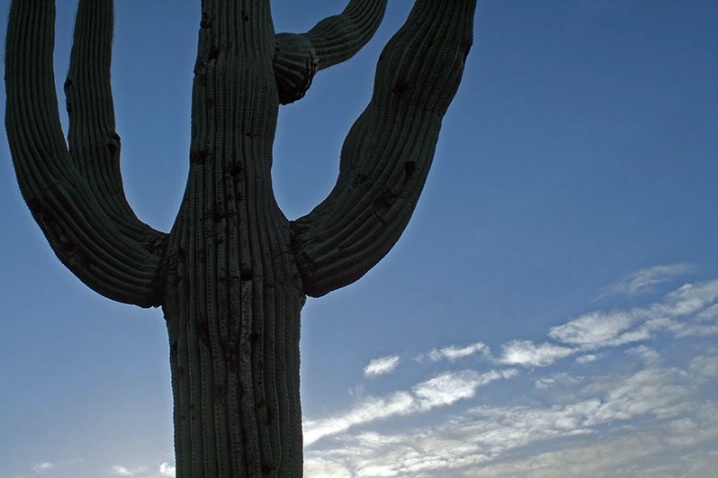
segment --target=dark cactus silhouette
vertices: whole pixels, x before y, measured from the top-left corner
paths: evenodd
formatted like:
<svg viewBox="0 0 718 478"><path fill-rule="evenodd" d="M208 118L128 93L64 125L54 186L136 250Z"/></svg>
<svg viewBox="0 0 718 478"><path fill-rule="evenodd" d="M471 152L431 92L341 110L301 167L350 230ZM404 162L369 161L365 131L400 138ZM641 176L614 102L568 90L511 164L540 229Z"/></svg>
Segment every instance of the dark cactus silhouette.
<svg viewBox="0 0 718 478"><path fill-rule="evenodd" d="M329 196L308 215L290 222L276 204L271 185L272 147L279 105L301 99L316 72L350 58L372 37L383 16L387 0L352 0L342 14L325 19L305 35L274 34L269 0L203 0L192 100L192 129L189 178L179 213L170 234L155 230L138 219L124 197L119 167L120 139L115 129L110 80L113 9L112 0L80 0L69 74L64 86L70 123L67 145L60 125L53 69L55 4L53 0L14 0L11 9L6 52L7 131L20 188L33 215L59 259L85 284L110 299L145 307L163 307L169 334L173 391L177 477L296 477L302 475L302 444L299 375L300 312L306 296L320 296L359 279L391 249L410 219L430 166L443 117L457 89L471 42L475 0L417 0L406 23L387 45L378 62L373 97L344 142L339 179Z"/></svg>

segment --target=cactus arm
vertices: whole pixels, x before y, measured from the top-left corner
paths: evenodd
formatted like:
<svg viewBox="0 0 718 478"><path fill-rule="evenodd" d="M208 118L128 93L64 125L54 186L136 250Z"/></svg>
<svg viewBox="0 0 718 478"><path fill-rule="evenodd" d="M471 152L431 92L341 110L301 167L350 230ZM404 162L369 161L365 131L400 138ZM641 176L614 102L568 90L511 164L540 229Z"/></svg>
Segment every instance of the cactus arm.
<svg viewBox="0 0 718 478"><path fill-rule="evenodd" d="M332 66L351 58L371 39L381 23L386 9L387 0L352 0L341 14L324 19L320 22L306 34L315 49L320 60L318 67L319 71Z"/></svg>
<svg viewBox="0 0 718 478"><path fill-rule="evenodd" d="M140 221L128 203L124 194L120 169L120 138L116 131L110 78L113 28L113 0L100 0L92 1L82 0L79 4L69 73L64 85L70 124L68 136L70 158L80 174L87 179L88 184L106 214L114 219L119 232L131 239L147 245L163 240L163 234Z"/></svg>
<svg viewBox="0 0 718 478"><path fill-rule="evenodd" d="M378 63L373 96L367 108L353 126L342 148L340 171L336 185L327 198L309 214L292 223L294 251L306 293L311 296L320 296L357 280L379 261L397 241L407 224L414 209L431 165L443 117L460 83L465 59L472 41L472 26L476 0L418 0L405 24L386 46Z"/></svg>
<svg viewBox="0 0 718 478"><path fill-rule="evenodd" d="M90 137L74 142L84 153L70 157L63 135L59 117L53 67L55 4L50 0L15 0L11 8L6 49L6 81L7 95L6 128L20 189L32 213L59 259L79 278L93 289L109 298L146 307L160 305L162 289L160 267L164 240L162 234L151 230L133 216L125 217L118 208L119 200L102 197L114 181L101 176L109 174L102 164L92 164L85 157L85 153L91 153ZM85 118L80 124L88 125L90 112L76 115ZM108 157L94 158L100 163ZM112 193L118 195L115 182ZM86 27L83 21L77 28Z"/></svg>
<svg viewBox="0 0 718 478"><path fill-rule="evenodd" d="M322 20L308 32L303 34L295 34L283 33L276 35L274 66L276 80L281 104L287 104L302 98L308 89L316 72L347 60L357 53L372 37L381 23L386 8L387 0L351 0L342 13Z"/></svg>

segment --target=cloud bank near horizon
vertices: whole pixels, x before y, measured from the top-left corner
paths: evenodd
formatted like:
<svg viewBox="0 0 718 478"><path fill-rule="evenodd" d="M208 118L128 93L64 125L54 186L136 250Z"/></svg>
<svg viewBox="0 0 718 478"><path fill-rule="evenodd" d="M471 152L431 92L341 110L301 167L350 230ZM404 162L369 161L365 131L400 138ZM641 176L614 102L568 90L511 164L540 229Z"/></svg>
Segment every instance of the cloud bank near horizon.
<svg viewBox="0 0 718 478"><path fill-rule="evenodd" d="M534 477L577 476L709 476L718 459L713 446L718 437L718 403L713 399L718 371L718 348L709 340L718 335L718 279L694 284L687 283L642 306L593 311L548 329L546 340L536 341L518 338L497 346L497 355L483 342L441 347L415 358L419 366L442 364L446 367L411 387L382 395L361 396L345 413L305 420L306 475L318 477L482 477L501 476ZM643 297L694 269L687 264L651 268L638 272L610 287L614 294ZM491 386L518 392L508 403L498 403L477 393L484 388L491 397ZM398 366L401 354L392 356Z"/></svg>

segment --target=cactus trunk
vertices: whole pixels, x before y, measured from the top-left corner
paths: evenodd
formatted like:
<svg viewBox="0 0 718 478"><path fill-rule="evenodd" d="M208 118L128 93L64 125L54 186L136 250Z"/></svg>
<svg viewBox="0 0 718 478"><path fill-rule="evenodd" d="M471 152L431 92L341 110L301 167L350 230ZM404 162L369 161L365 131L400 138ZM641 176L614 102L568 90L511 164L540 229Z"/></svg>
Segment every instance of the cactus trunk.
<svg viewBox="0 0 718 478"><path fill-rule="evenodd" d="M204 2L193 91L192 134L189 179L181 211L169 238L168 271L164 310L170 337L175 416L175 443L178 476L217 477L301 476L302 458L301 418L299 394L299 318L304 296L290 250L289 224L274 200L271 184L271 153L279 105L273 71L274 36L268 3L245 0L236 2Z"/></svg>
<svg viewBox="0 0 718 478"><path fill-rule="evenodd" d="M256 224L239 220L259 215L224 191L230 211L236 207L239 211L220 218L206 211L206 198L198 191L189 198L170 240L171 269L164 308L169 333L174 401L175 443L178 477L216 477L301 476L302 459L301 418L299 395L299 317L304 298L297 280L297 273L288 255L288 233L285 220L263 214ZM196 184L201 185L210 174L197 173Z"/></svg>

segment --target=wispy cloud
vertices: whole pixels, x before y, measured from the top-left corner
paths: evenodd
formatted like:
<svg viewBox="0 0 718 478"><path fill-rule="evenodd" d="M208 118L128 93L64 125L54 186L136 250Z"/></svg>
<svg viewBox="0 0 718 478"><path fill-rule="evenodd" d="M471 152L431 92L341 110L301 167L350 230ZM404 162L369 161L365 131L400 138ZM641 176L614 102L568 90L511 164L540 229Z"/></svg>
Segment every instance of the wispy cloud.
<svg viewBox="0 0 718 478"><path fill-rule="evenodd" d="M305 447L312 444L323 437L347 431L353 426L366 423L394 415L406 415L412 406L415 399L407 392L398 392L386 397L368 397L348 412L331 417L314 420L310 419L303 422Z"/></svg>
<svg viewBox="0 0 718 478"><path fill-rule="evenodd" d="M659 333L671 333L677 337L718 335L718 303L718 280L695 284L687 284L667 294L662 301L656 302L645 307L639 307L622 310L592 312L549 330L549 337L565 344L577 347L585 351L590 351L608 347L613 347L647 340Z"/></svg>
<svg viewBox="0 0 718 478"><path fill-rule="evenodd" d="M505 476L538 478L560 476L631 477L675 476L710 477L718 463L714 445L718 438L718 404L708 392L718 375L718 352L700 338L718 334L718 280L685 285L644 306L593 311L548 330L548 342L515 339L497 347L502 351L495 357L484 343L438 348L420 357L419 364L444 362L447 369L460 359L482 352L497 368L486 373L471 369L439 372L409 388L383 396L362 398L346 413L305 422L307 476L319 477L433 477L452 478ZM643 270L623 282L623 290L638 294L690 270L685 264ZM535 384L505 404L481 401L477 389L509 377ZM403 418L424 413L431 417L432 426L415 427ZM666 343L678 348L682 339L686 345L679 354L665 355ZM452 405L452 415L430 413ZM576 355L573 363L562 360ZM520 376L516 367L527 368Z"/></svg>
<svg viewBox="0 0 718 478"><path fill-rule="evenodd" d="M124 466L116 465L111 468L111 473L118 476L135 476L143 474L147 471L147 468L143 466L135 468L129 468Z"/></svg>
<svg viewBox="0 0 718 478"><path fill-rule="evenodd" d="M32 470L37 474L55 476L60 474L67 475L72 468L82 463L82 460L77 458L73 458L55 462L45 461L36 463L31 466Z"/></svg>
<svg viewBox="0 0 718 478"><path fill-rule="evenodd" d="M307 475L322 477L334 476L369 477L382 476L405 477L423 476L432 477L487 477L491 476L540 477L565 476L568 468L584 464L585 468L575 470L574 476L614 476L616 465L627 466L632 463L637 469L628 468L623 476L652 476L634 473L652 460L662 464L664 454L690 455L692 460L715 462L715 456L699 450L718 439L718 405L697 398L694 385L684 372L675 368L654 367L632 373L616 373L599 378L596 382L582 381L583 385L575 388L576 382L562 384L574 390L568 394L564 388L556 391L556 403L549 406L522 405L510 406L482 406L469 409L463 415L450 417L437 426L409 429L392 435L366 431L338 436L332 446L307 453ZM520 449L528 450L529 454L509 460L498 460ZM625 427L634 420L645 418L650 425L643 428ZM545 451L533 454L528 447L539 443ZM320 469L333 470L331 474L314 473ZM613 451L609 458L598 451ZM555 447L546 444L557 440ZM571 437L571 445L564 441Z"/></svg>
<svg viewBox="0 0 718 478"><path fill-rule="evenodd" d="M114 465L105 471L106 474L122 477L149 478L174 478L176 475L176 469L174 465L168 462L163 462L158 465L156 463L151 465L147 464L137 464L134 466Z"/></svg>
<svg viewBox="0 0 718 478"><path fill-rule="evenodd" d="M609 313L593 312L560 326L554 327L549 331L549 337L561 342L586 349L594 349L621 343L620 337L634 324L634 319L630 312L615 312Z"/></svg>
<svg viewBox="0 0 718 478"><path fill-rule="evenodd" d="M367 377L375 377L388 374L394 371L400 362L400 356L389 356L387 357L382 357L371 360L364 370L364 375Z"/></svg>
<svg viewBox="0 0 718 478"><path fill-rule="evenodd" d="M415 386L412 390L415 398L412 408L412 412L424 412L439 407L450 405L460 400L471 398L475 395L478 388L500 379L505 379L515 376L517 372L514 368L500 372L494 370L483 374L472 370L463 370L459 372L447 372L430 379Z"/></svg>
<svg viewBox="0 0 718 478"><path fill-rule="evenodd" d="M452 362L474 355L480 352L488 353L489 351L488 347L482 342L478 342L464 347L451 346L439 349L434 349L428 353L428 359L434 362L438 362L442 360L448 360ZM420 359L423 359L423 355Z"/></svg>
<svg viewBox="0 0 718 478"><path fill-rule="evenodd" d="M627 349L627 353L636 357L640 359L647 364L652 364L656 363L660 361L660 354L654 349L645 345L640 345L635 347L628 350Z"/></svg>
<svg viewBox="0 0 718 478"><path fill-rule="evenodd" d="M46 473L51 471L56 468L56 465L52 463L48 462L43 462L32 465L32 468L35 472L40 473Z"/></svg>
<svg viewBox="0 0 718 478"><path fill-rule="evenodd" d="M437 408L453 404L458 401L474 397L478 388L500 379L510 378L518 373L515 369L482 373L471 370L444 373L420 383L407 391L398 391L383 397L365 397L350 411L327 418L304 421L304 441L307 446L312 444L324 437L347 431L353 427L392 417L424 413Z"/></svg>
<svg viewBox="0 0 718 478"><path fill-rule="evenodd" d="M664 265L656 266L644 269L631 274L619 282L609 287L603 292L599 298L618 294L632 297L648 293L654 291L657 286L667 283L692 272L696 269L691 264L683 263L678 264Z"/></svg>
<svg viewBox="0 0 718 478"><path fill-rule="evenodd" d="M163 462L160 466L160 475L164 477L172 477L174 478L176 475L176 467L167 462Z"/></svg>
<svg viewBox="0 0 718 478"><path fill-rule="evenodd" d="M570 348L547 343L539 344L539 345L527 340L514 340L503 346L502 356L495 360L499 363L507 365L518 365L526 367L544 367L552 364L556 361L575 353L575 349Z"/></svg>
<svg viewBox="0 0 718 478"><path fill-rule="evenodd" d="M566 373L560 372L562 373L556 373L545 377L541 377L535 381L535 387L538 389L548 389L562 385L569 384L574 384L578 383L582 381L582 379L572 376Z"/></svg>
<svg viewBox="0 0 718 478"><path fill-rule="evenodd" d="M703 381L712 380L718 377L718 352L714 352L706 355L695 357L690 363L689 371L691 372L693 377L699 381Z"/></svg>
<svg viewBox="0 0 718 478"><path fill-rule="evenodd" d="M135 473L132 472L128 469L122 466L120 466L116 465L112 467L112 474L114 474L120 476L131 476Z"/></svg>

